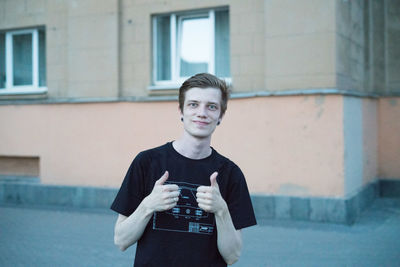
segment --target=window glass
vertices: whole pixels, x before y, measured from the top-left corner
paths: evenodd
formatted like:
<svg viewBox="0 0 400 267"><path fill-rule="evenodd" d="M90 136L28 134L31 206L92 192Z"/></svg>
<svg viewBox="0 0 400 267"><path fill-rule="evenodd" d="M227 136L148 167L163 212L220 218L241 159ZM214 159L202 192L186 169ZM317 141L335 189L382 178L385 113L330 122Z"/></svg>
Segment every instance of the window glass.
<svg viewBox="0 0 400 267"><path fill-rule="evenodd" d="M32 34L17 34L13 36L13 78L15 86L22 85L32 85L33 81L32 80Z"/></svg>
<svg viewBox="0 0 400 267"><path fill-rule="evenodd" d="M39 30L38 34L39 40L39 86L41 87L46 86L46 49L45 34L44 30Z"/></svg>
<svg viewBox="0 0 400 267"><path fill-rule="evenodd" d="M0 88L5 88L6 68L5 48L5 35L4 33L0 33Z"/></svg>
<svg viewBox="0 0 400 267"><path fill-rule="evenodd" d="M208 63L210 60L210 41L211 43L209 28L210 30L210 21L208 17L202 18L186 18L182 19L181 25L180 48L180 77L187 77L195 74L201 72L208 72Z"/></svg>
<svg viewBox="0 0 400 267"><path fill-rule="evenodd" d="M227 10L223 10L221 11L216 11L215 14L215 72L216 76L221 77L230 77L230 49L229 26L229 15Z"/></svg>
<svg viewBox="0 0 400 267"><path fill-rule="evenodd" d="M156 38L157 56L156 60L157 64L157 80L171 80L171 45L170 22L170 17L168 16L157 17L157 26L156 24L157 29Z"/></svg>
<svg viewBox="0 0 400 267"><path fill-rule="evenodd" d="M206 10L167 14L154 17L153 23L153 50L153 79L155 88L178 84L181 81L197 73L205 72L209 72L220 77L228 78L231 76L230 69L230 47L229 10L225 9L218 9L214 10Z"/></svg>

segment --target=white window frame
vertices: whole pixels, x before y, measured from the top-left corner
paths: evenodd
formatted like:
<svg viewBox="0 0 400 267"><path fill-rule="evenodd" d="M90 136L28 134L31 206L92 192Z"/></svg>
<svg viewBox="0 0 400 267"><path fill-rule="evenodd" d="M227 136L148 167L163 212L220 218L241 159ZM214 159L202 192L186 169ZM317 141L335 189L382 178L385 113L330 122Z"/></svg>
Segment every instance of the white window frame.
<svg viewBox="0 0 400 267"><path fill-rule="evenodd" d="M171 63L171 80L156 80L157 74L157 18L160 16L154 16L152 20L152 32L153 41L152 52L153 58L152 85L147 88L150 90L175 89L179 88L183 81L190 77L179 77L180 69L180 53L182 22L184 19L197 17L202 18L207 17L210 21L210 27L209 31L210 37L210 62L209 60L207 73L215 74L215 13L216 9L212 9L210 10L206 10L194 12L178 13L174 13L170 14L170 21ZM223 77L227 82L231 82L231 77Z"/></svg>
<svg viewBox="0 0 400 267"><path fill-rule="evenodd" d="M39 29L27 29L25 30L19 30L6 32L5 35L6 71L6 77L5 88L0 88L0 95L19 94L34 94L43 93L47 92L47 87L39 87ZM14 61L13 60L13 36L23 34L32 34L32 85L25 85L17 86L13 85L14 81L13 68Z"/></svg>

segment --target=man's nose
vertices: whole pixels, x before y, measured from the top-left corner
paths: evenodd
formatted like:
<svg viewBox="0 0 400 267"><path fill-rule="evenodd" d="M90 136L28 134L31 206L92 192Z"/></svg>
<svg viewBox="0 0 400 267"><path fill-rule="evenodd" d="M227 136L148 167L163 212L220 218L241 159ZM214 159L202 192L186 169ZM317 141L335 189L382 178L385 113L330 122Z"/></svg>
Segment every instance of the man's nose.
<svg viewBox="0 0 400 267"><path fill-rule="evenodd" d="M198 114L196 114L200 117L207 117L207 110L205 105L200 105L198 109Z"/></svg>

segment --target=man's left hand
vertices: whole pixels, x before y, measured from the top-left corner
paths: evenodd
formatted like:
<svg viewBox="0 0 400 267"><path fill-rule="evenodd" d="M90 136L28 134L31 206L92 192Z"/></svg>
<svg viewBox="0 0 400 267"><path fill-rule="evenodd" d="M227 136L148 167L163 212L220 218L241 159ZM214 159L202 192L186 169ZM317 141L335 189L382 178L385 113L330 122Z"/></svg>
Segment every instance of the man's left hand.
<svg viewBox="0 0 400 267"><path fill-rule="evenodd" d="M197 194L196 194L198 205L200 208L207 212L211 212L217 215L221 215L227 208L226 202L221 196L218 184L216 180L218 173L214 172L210 177L211 186L201 186L197 188Z"/></svg>

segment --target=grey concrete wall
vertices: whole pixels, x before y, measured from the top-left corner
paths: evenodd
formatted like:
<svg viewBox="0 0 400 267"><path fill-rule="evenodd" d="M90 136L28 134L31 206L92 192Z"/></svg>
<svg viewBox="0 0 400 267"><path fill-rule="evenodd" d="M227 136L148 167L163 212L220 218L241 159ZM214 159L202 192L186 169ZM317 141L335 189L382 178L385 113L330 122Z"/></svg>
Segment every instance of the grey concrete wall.
<svg viewBox="0 0 400 267"><path fill-rule="evenodd" d="M385 92L386 88L385 71L386 73L385 52L385 16L384 1L369 1L369 10L368 8L369 16L369 33L368 40L370 41L368 55L369 63L369 91L375 92L379 94Z"/></svg>
<svg viewBox="0 0 400 267"><path fill-rule="evenodd" d="M385 19L386 27L386 45L387 73L386 78L387 84L387 88L386 92L389 94L400 94L400 1L396 0L385 0L386 21Z"/></svg>
<svg viewBox="0 0 400 267"><path fill-rule="evenodd" d="M336 60L337 82L337 88L344 90L352 90L361 92L365 91L366 72L365 68L366 64L365 59L365 52L367 48L365 41L365 20L367 19L364 15L365 1L359 0L350 1L338 0L336 2Z"/></svg>
<svg viewBox="0 0 400 267"><path fill-rule="evenodd" d="M366 1L358 0L350 1L336 0L336 46L336 54L337 88L345 90L351 90L359 92L389 95L397 95L400 91L400 19L400 2L396 0L375 1L371 0Z"/></svg>

